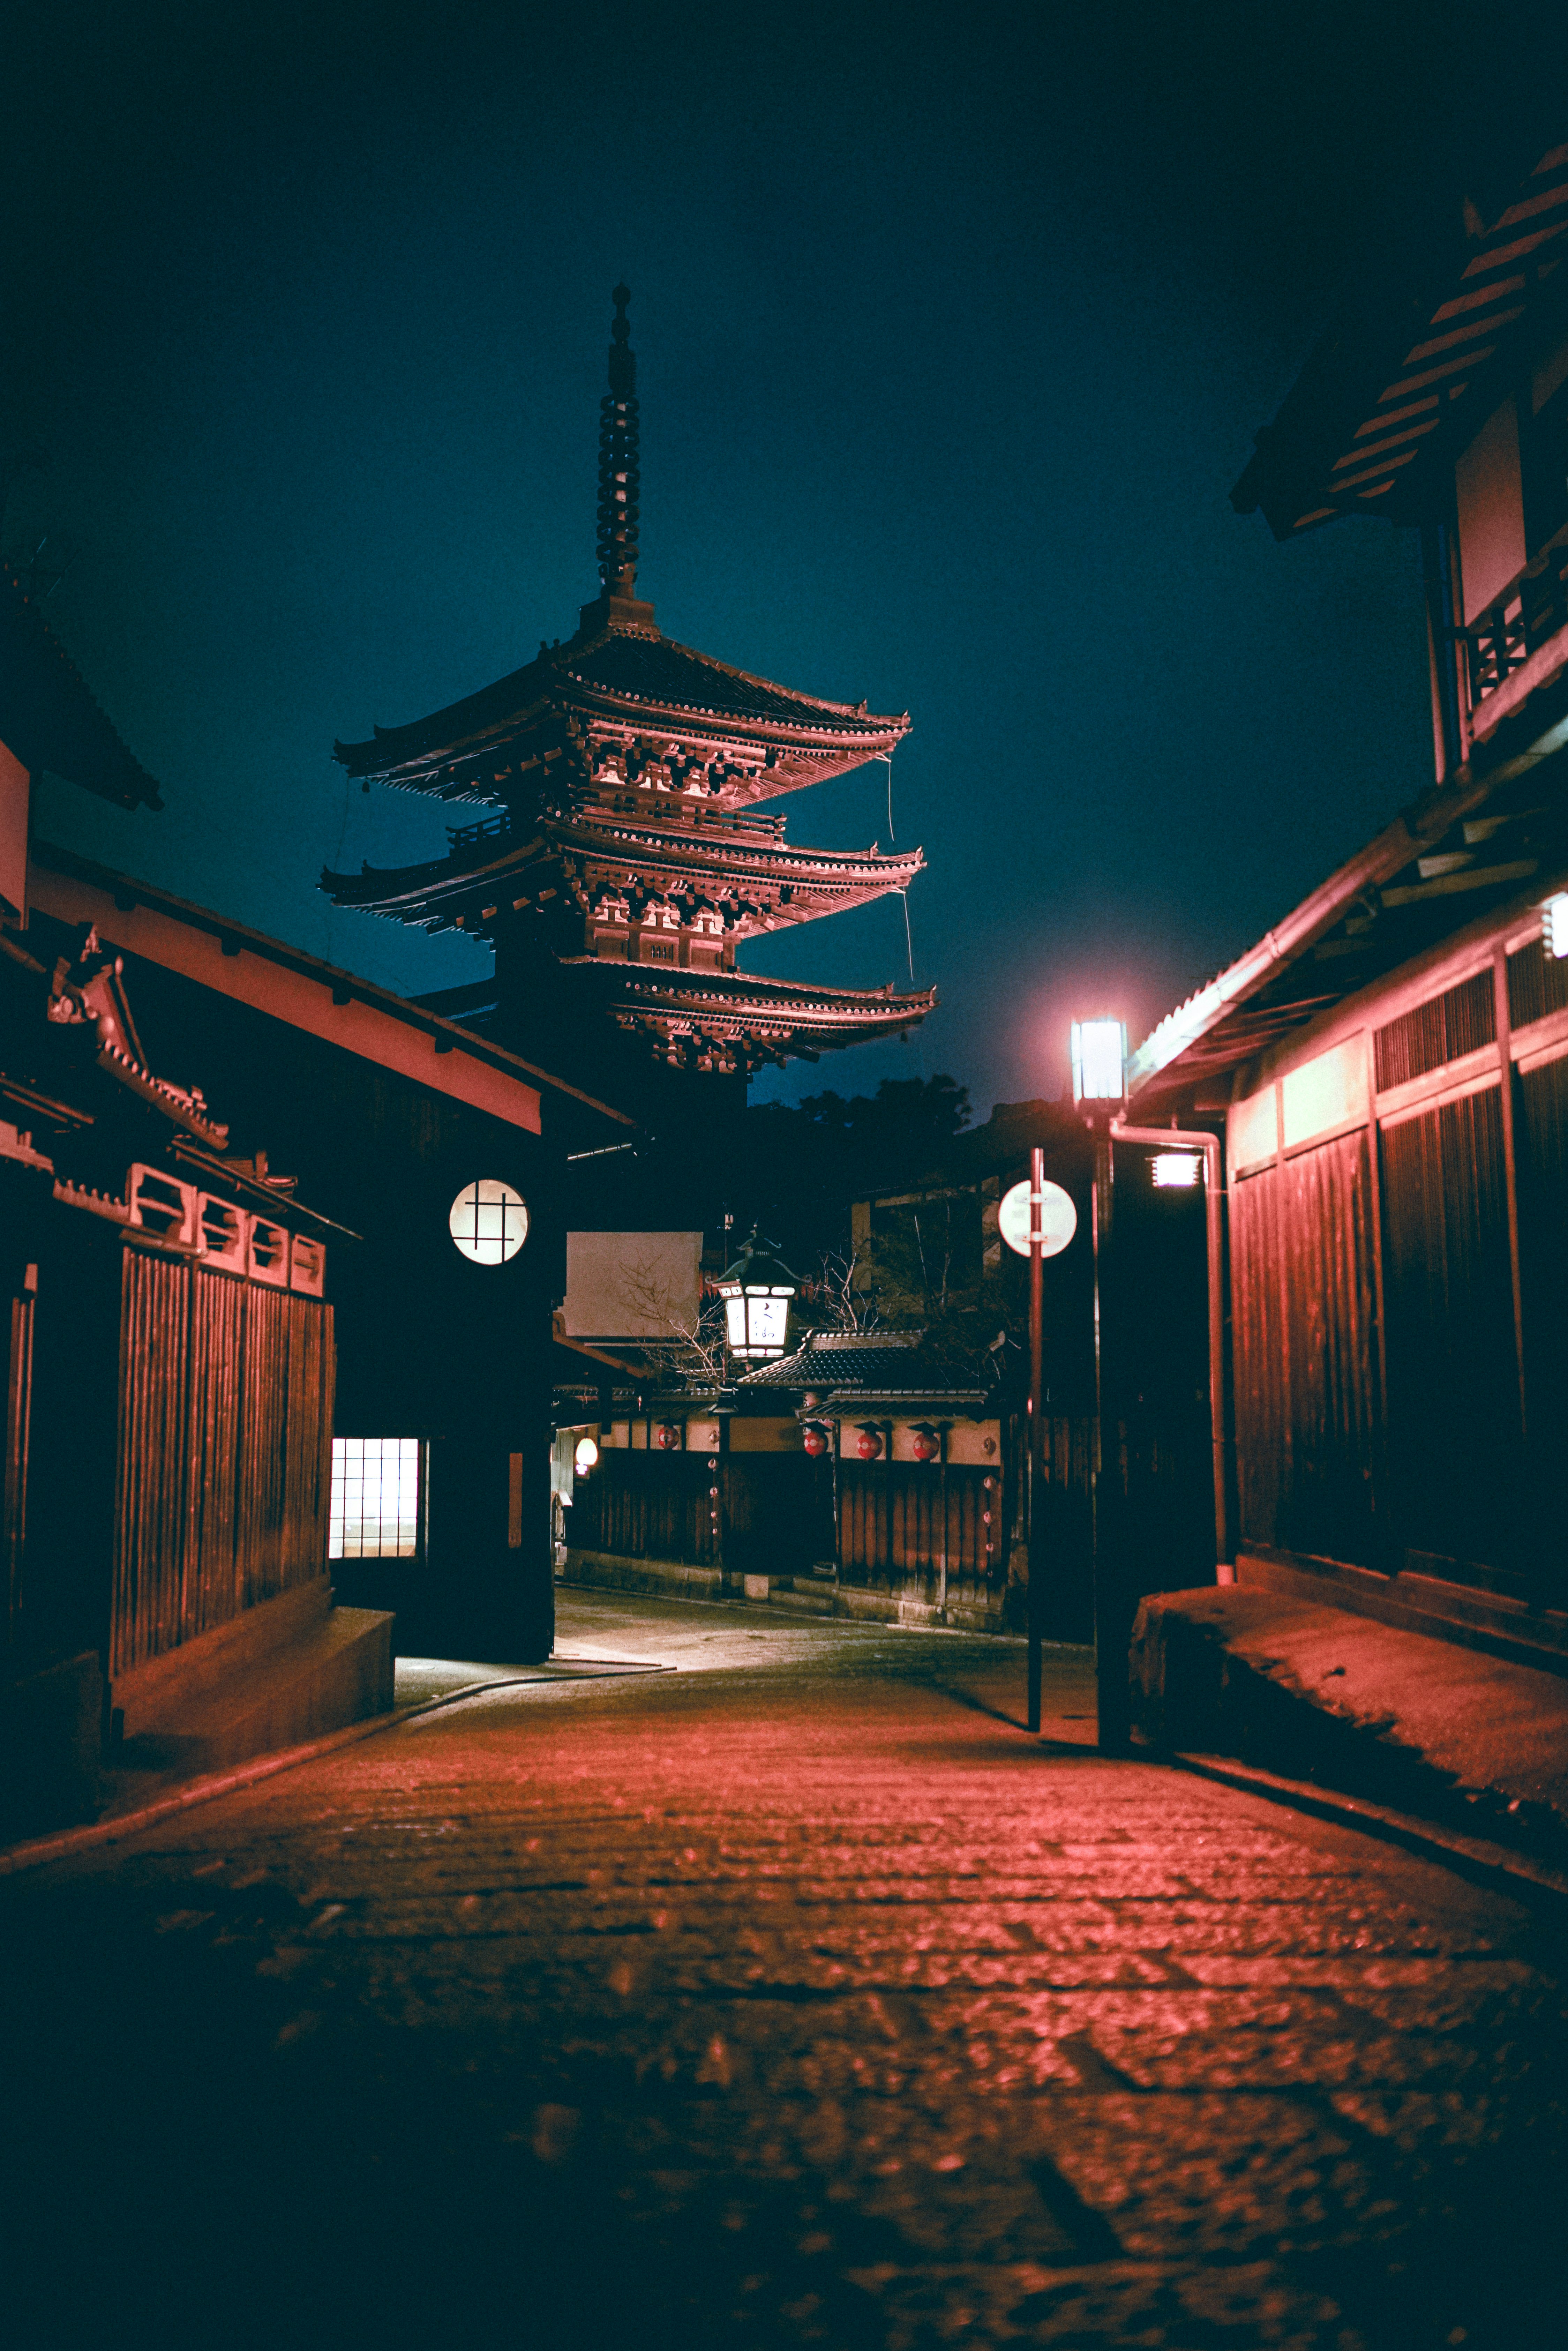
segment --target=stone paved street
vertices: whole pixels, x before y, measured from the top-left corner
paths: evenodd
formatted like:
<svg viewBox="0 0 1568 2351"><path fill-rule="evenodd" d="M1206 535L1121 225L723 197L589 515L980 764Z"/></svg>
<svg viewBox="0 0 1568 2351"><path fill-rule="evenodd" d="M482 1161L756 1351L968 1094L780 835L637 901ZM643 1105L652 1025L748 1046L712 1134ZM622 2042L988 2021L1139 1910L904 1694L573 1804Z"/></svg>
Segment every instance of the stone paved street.
<svg viewBox="0 0 1568 2351"><path fill-rule="evenodd" d="M1052 1663L1043 1742L1022 1736L1023 1652L1011 1645L569 1593L559 1646L675 1663L671 1674L497 1689L204 1807L139 1839L3 1884L11 2274L34 2300L28 2344L448 2341L528 2345L945 2346L1418 2346L1535 2344L1558 2326L1566 2041L1552 1919L1396 1850L1167 1769L1093 1755L1091 1681L1076 1652Z"/></svg>

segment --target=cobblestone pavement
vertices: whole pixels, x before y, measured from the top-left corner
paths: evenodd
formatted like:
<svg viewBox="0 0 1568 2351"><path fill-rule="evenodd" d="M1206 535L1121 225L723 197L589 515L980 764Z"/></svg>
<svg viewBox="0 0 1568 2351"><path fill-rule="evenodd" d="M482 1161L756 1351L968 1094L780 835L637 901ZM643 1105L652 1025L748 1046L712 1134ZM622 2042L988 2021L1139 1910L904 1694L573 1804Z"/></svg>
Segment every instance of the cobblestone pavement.
<svg viewBox="0 0 1568 2351"><path fill-rule="evenodd" d="M3 1885L9 2309L29 2308L26 2344L450 2341L528 2346L1510 2346L1548 2340L1559 2324L1565 2038L1552 1919L1386 1846L1150 1763L1101 1761L1089 1748L1092 1685L1076 1654L1051 1660L1044 1741L1021 1734L1022 1650L996 1642L758 1618L758 1611L570 1596L559 1646L677 1662L674 1674L494 1691L204 1807L136 1841Z"/></svg>

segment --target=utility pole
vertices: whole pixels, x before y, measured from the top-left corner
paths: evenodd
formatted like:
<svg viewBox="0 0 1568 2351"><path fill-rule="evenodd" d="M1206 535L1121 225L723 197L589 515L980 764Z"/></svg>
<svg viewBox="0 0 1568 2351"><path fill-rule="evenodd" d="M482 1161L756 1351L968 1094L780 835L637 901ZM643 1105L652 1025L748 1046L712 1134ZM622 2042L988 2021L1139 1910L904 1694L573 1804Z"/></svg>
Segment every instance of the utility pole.
<svg viewBox="0 0 1568 2351"><path fill-rule="evenodd" d="M1043 1340L1044 1170L1042 1147L1037 1144L1031 1149L1030 1195L1030 1406L1029 1552L1027 1599L1028 1662L1028 1728L1032 1734L1040 1732L1041 1717L1041 1651L1044 1607L1044 1469L1042 1360Z"/></svg>

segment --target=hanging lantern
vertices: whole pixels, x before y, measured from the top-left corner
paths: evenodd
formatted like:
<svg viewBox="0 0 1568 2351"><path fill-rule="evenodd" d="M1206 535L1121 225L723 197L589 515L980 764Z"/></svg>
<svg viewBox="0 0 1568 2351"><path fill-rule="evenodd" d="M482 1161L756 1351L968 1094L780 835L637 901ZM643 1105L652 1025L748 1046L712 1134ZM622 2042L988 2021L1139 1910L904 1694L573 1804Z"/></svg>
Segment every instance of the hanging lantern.
<svg viewBox="0 0 1568 2351"><path fill-rule="evenodd" d="M775 1253L771 1245L759 1240L755 1228L739 1258L721 1277L717 1287L725 1304L727 1341L730 1353L741 1360L775 1360L786 1353L789 1304L799 1287L797 1278Z"/></svg>
<svg viewBox="0 0 1568 2351"><path fill-rule="evenodd" d="M941 1448L940 1436L935 1426L928 1423L915 1424L911 1431L912 1450L915 1458L918 1462L928 1462L938 1458Z"/></svg>
<svg viewBox="0 0 1568 2351"><path fill-rule="evenodd" d="M827 1452L830 1439L830 1431L825 1424L814 1421L804 1423L802 1430L802 1439L805 1452L813 1458L820 1458Z"/></svg>
<svg viewBox="0 0 1568 2351"><path fill-rule="evenodd" d="M883 1450L883 1437L876 1424L869 1421L858 1425L858 1436L857 1449L860 1458L864 1461L873 1461L880 1458Z"/></svg>
<svg viewBox="0 0 1568 2351"><path fill-rule="evenodd" d="M684 1432L680 1425L667 1422L659 1425L655 1433L655 1447L661 1450L676 1450L682 1447Z"/></svg>
<svg viewBox="0 0 1568 2351"><path fill-rule="evenodd" d="M599 1458L599 1447L594 1437L585 1434L578 1439L574 1450L574 1471L578 1477L585 1477L596 1467Z"/></svg>

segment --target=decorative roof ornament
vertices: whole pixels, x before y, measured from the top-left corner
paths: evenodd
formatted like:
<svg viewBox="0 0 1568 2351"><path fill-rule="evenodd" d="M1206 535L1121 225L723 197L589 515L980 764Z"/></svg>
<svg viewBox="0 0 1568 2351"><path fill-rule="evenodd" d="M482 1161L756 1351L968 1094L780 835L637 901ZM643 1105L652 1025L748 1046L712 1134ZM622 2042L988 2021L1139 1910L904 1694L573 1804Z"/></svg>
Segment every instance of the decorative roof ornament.
<svg viewBox="0 0 1568 2351"><path fill-rule="evenodd" d="M631 600L634 595L639 535L640 452L635 357L629 345L630 329L625 309L632 294L623 282L612 291L616 309L609 354L609 388L601 403L597 526L597 560L602 589L608 597Z"/></svg>

